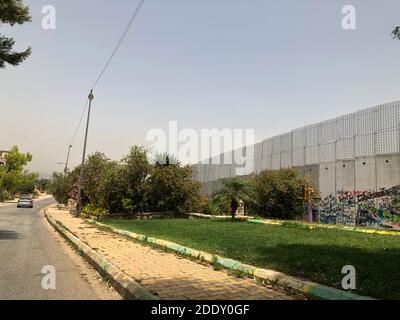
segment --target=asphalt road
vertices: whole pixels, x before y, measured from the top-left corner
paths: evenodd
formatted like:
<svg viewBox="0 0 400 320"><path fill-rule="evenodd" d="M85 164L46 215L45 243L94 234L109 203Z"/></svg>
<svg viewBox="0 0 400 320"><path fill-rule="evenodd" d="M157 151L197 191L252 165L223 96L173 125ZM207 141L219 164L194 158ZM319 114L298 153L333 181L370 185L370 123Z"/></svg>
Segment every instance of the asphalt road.
<svg viewBox="0 0 400 320"><path fill-rule="evenodd" d="M17 209L15 204L1 205L0 210L0 299L7 300L87 300L110 299L116 298L118 296L103 284L97 283L93 285L93 271L81 261L81 257L77 256L55 232L50 227L42 214L41 209L56 202L51 198L35 201L33 209ZM56 276L55 280L56 288L47 290L42 288L42 279L47 275L42 273L42 268L49 265L55 267Z"/></svg>

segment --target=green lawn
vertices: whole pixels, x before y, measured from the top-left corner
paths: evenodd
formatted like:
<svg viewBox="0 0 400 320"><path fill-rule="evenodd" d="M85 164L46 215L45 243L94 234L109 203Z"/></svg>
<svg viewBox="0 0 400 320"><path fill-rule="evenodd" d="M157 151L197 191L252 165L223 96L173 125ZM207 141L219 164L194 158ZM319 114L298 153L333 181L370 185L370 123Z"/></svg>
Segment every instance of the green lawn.
<svg viewBox="0 0 400 320"><path fill-rule="evenodd" d="M357 293L378 298L391 299L400 299L400 237L375 235L328 229L317 229L309 230L299 225L290 224L281 226L259 225L242 222L178 219L168 220L149 220L145 221L131 220L106 220L103 223L119 228L171 241L185 246L234 259L257 266L276 270L340 289L342 276L341 270L344 265L352 265L356 268L357 276Z"/></svg>

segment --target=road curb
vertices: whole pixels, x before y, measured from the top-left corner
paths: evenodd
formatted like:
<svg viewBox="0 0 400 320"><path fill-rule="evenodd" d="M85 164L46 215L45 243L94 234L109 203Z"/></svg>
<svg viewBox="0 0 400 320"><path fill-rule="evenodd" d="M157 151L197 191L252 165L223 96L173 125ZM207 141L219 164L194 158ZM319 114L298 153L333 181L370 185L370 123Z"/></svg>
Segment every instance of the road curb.
<svg viewBox="0 0 400 320"><path fill-rule="evenodd" d="M46 218L51 225L78 250L80 254L101 273L102 276L109 280L115 289L127 300L160 300L155 295L127 275L108 260L79 239L46 212L44 212Z"/></svg>
<svg viewBox="0 0 400 320"><path fill-rule="evenodd" d="M347 226L326 225L320 224L314 224L296 223L300 226L311 230L314 229L327 229L347 231L360 233L371 234L385 235L394 236L400 236L400 232L394 231L377 230L371 229L365 229L357 227ZM247 222L255 224L276 225L281 226L287 223L292 223L278 220L256 219L248 219Z"/></svg>
<svg viewBox="0 0 400 320"><path fill-rule="evenodd" d="M291 224L295 224L308 229L330 229L346 231L362 233L371 234L385 235L396 236L400 236L400 231L391 231L372 229L341 225L315 224L309 224L298 222L291 222L279 220L263 219L256 219L250 216L237 216L236 219L245 221L250 223L257 224L274 225L281 226L287 223ZM216 216L204 214L196 213L189 213L185 214L190 218L197 219L222 220L227 220L232 218L229 216Z"/></svg>
<svg viewBox="0 0 400 320"><path fill-rule="evenodd" d="M235 260L226 258L190 248L168 241L111 227L94 220L86 219L89 223L95 224L112 232L143 242L157 245L171 250L183 255L189 256L213 265L217 264L228 270L240 271L245 273L264 283L271 284L291 290L314 298L328 300L375 300L374 298L363 296L329 287L312 282L293 277L277 271L260 268L250 265L244 264Z"/></svg>
<svg viewBox="0 0 400 320"><path fill-rule="evenodd" d="M231 216L223 215L212 215L197 213L185 213L185 214L188 218L199 219L219 220L229 220L233 218ZM249 216L236 215L235 219L237 220L246 221L254 218L255 217Z"/></svg>

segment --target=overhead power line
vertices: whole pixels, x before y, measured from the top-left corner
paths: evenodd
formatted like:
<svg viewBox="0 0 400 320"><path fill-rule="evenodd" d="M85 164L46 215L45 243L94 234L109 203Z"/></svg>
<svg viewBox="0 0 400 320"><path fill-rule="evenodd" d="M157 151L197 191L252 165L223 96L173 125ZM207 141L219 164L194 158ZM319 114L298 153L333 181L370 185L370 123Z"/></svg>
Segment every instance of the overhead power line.
<svg viewBox="0 0 400 320"><path fill-rule="evenodd" d="M102 69L92 86L91 90L93 90L97 85L110 65L112 61L119 49L127 35L134 22L140 11L143 5L145 0L140 0L140 1L138 5L132 14L130 19L124 30L115 47L110 56L107 60L105 65ZM87 109L89 100L87 99L81 116L78 124L74 132L70 145L73 145L77 135L83 119L86 109Z"/></svg>
<svg viewBox="0 0 400 320"><path fill-rule="evenodd" d="M80 127L86 110L88 105L88 99L87 99L83 110L78 124L74 132L73 137L71 140L71 141L70 145L73 145L77 135Z"/></svg>
<svg viewBox="0 0 400 320"><path fill-rule="evenodd" d="M92 91L93 90L102 77L109 66L115 55L123 42L131 27L136 18L140 11L141 7L142 7L145 0L141 0L132 15L126 27L111 55L107 61L104 67L97 78L92 87Z"/></svg>

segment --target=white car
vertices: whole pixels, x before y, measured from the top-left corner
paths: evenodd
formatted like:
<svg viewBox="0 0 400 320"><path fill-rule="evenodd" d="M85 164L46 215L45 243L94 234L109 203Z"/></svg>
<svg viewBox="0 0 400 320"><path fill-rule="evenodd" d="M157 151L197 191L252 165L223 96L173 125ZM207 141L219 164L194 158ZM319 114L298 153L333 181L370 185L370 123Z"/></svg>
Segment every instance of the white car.
<svg viewBox="0 0 400 320"><path fill-rule="evenodd" d="M30 198L20 198L17 203L17 208L33 208L33 200Z"/></svg>

